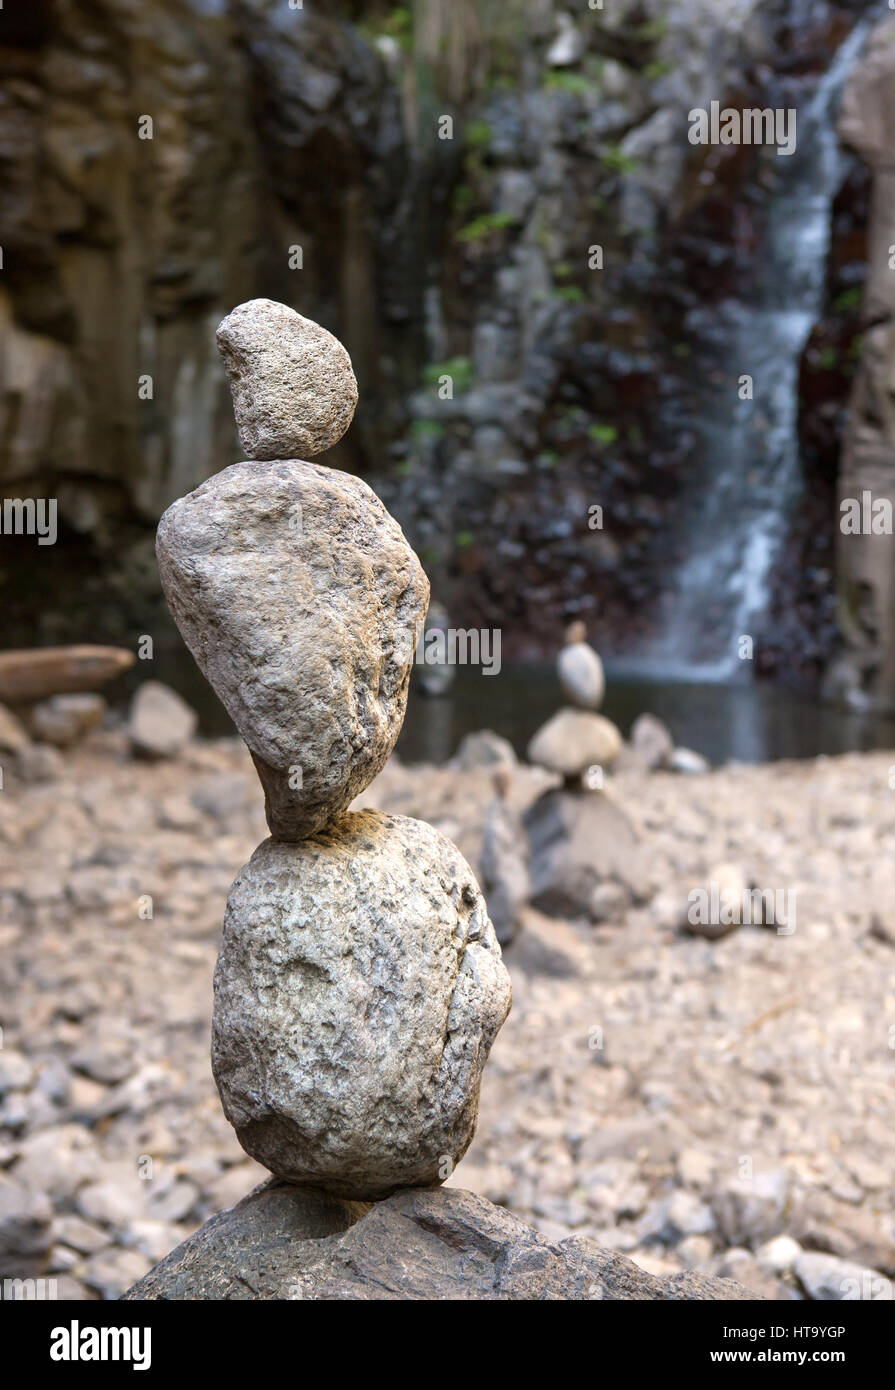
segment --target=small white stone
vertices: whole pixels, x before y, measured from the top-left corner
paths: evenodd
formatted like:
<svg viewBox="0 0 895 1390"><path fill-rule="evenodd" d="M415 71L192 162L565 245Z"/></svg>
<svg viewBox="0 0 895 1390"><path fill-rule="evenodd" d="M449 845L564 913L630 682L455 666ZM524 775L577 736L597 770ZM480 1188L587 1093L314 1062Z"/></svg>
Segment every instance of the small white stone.
<svg viewBox="0 0 895 1390"><path fill-rule="evenodd" d="M699 753L686 747L681 746L674 749L669 761L670 770L685 775L699 775L707 773L711 770L708 761Z"/></svg>
<svg viewBox="0 0 895 1390"><path fill-rule="evenodd" d="M598 655L586 641L570 642L561 651L557 659L557 670L565 699L579 708L596 710L602 701L605 689L605 681L602 664Z"/></svg>
<svg viewBox="0 0 895 1390"><path fill-rule="evenodd" d="M756 1251L756 1259L761 1266L778 1275L782 1275L792 1270L803 1249L797 1241L787 1235L781 1235L767 1242Z"/></svg>

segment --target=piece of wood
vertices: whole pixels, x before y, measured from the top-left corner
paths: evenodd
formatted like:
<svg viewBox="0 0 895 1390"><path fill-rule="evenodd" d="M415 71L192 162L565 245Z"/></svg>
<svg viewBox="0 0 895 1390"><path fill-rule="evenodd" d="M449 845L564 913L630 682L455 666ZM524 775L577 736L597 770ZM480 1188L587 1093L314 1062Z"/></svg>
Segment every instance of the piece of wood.
<svg viewBox="0 0 895 1390"><path fill-rule="evenodd" d="M94 691L132 666L136 655L127 649L105 646L75 645L32 649L19 649L0 652L0 701L15 702L37 700L59 694Z"/></svg>

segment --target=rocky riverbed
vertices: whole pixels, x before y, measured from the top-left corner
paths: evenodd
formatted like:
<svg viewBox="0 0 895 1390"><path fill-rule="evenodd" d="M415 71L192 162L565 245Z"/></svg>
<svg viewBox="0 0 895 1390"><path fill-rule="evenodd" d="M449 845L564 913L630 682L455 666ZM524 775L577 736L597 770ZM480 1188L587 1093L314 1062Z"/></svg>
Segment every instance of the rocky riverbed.
<svg viewBox="0 0 895 1390"><path fill-rule="evenodd" d="M895 1267L892 1088L895 1059L895 794L890 786L890 754L724 768L694 777L645 772L626 759L603 793L625 809L643 844L647 880L640 904L626 909L608 893L599 925L555 920L528 907L506 955L516 1001L485 1072L478 1137L449 1183L484 1195L550 1235L588 1234L658 1275L687 1268L728 1275L770 1298L890 1296ZM10 770L0 799L0 1025L0 1274L55 1277L59 1298L115 1298L212 1213L233 1205L267 1174L244 1156L222 1112L209 1067L211 985L225 900L233 876L266 833L260 788L242 743L191 741L175 759L136 760L124 730L100 729L22 783ZM487 766L405 767L393 759L358 803L431 821L477 866L493 780ZM795 895L795 930L743 925L716 941L681 930L689 892L708 885L719 865L736 866L746 882ZM508 803L520 815L550 781L549 774L520 764L510 770Z"/></svg>

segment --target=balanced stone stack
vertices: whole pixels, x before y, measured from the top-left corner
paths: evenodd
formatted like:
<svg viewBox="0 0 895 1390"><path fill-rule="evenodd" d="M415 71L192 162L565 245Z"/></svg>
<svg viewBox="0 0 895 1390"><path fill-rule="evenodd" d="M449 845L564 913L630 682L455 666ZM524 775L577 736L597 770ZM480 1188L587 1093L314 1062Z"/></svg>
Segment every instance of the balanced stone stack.
<svg viewBox="0 0 895 1390"><path fill-rule="evenodd" d="M231 886L215 980L212 1062L223 1105L244 1149L275 1175L231 1210L214 1216L127 1293L126 1299L738 1298L744 1291L691 1273L660 1281L579 1236L554 1244L479 1196L441 1187L473 1138L482 1068L511 1004L510 983L484 902L469 867L453 844L424 822L346 808L389 758L404 717L413 652L426 615L429 583L400 530L370 489L357 478L288 456L329 448L349 425L358 393L348 355L330 334L281 305L260 299L236 308L222 323L217 339L229 371L241 441L254 459L232 465L169 508L159 524L157 550L165 594L181 633L246 741L262 781L270 833Z"/></svg>
<svg viewBox="0 0 895 1390"><path fill-rule="evenodd" d="M564 645L557 659L557 672L563 693L568 703L540 728L529 743L528 756L530 761L562 776L570 787L580 787L582 776L600 774L614 763L621 751L622 741L618 730L612 722L597 713L605 691L603 667L598 655L587 642L585 625L578 620L567 628ZM588 785L594 789L597 784L589 780Z"/></svg>
<svg viewBox="0 0 895 1390"><path fill-rule="evenodd" d="M230 378L240 442L250 458L225 469L167 509L158 527L157 554L168 605L191 652L250 748L263 787L270 834L237 876L229 896L215 981L212 1063L223 1106L244 1149L279 1178L344 1200L377 1201L402 1188L441 1183L464 1154L475 1131L482 1068L512 1000L509 980L478 884L456 847L428 824L348 806L386 764L403 722L414 649L427 615L429 581L395 521L363 480L299 458L335 445L352 420L358 390L348 353L330 333L281 304L261 299L237 307L220 324L217 341Z"/></svg>

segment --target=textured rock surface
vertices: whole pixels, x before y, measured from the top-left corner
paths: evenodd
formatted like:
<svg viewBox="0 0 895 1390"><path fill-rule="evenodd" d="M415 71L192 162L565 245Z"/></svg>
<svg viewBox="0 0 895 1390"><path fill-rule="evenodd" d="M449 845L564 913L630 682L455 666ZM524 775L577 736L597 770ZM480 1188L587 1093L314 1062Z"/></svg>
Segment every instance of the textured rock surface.
<svg viewBox="0 0 895 1390"><path fill-rule="evenodd" d="M580 709L564 708L559 711L539 729L532 739L527 750L529 760L563 776L571 777L584 772L591 766L608 767L615 761L622 747L621 735L615 725L600 715Z"/></svg>
<svg viewBox="0 0 895 1390"><path fill-rule="evenodd" d="M895 1190L892 1183L892 1056L879 1023L891 1017L893 947L870 931L873 913L895 899L895 857L879 851L895 837L895 798L881 796L893 756L885 750L793 763L729 764L700 778L655 777L634 766L616 775L612 786L648 846L650 874L677 903L721 861L735 859L766 884L798 884L798 930L790 936L745 927L714 946L662 925L651 902L627 914L627 924L577 929L526 908L519 934L503 957L513 977L514 1003L486 1065L476 1138L446 1187L460 1186L503 1206L553 1241L581 1233L662 1275L690 1264L712 1276L730 1259L726 1230L759 1258L767 1230L895 1279ZM178 760L136 761L126 756L121 731L108 727L59 757L61 778L54 786L16 784L13 764L5 765L0 825L4 904L0 961L4 1046L0 1053L0 1114L5 1176L53 1200L57 1247L47 1274L67 1268L58 1296L84 1298L125 1271L119 1256L141 1252L146 1267L116 1287L118 1295L215 1213L231 1207L269 1175L243 1153L222 1111L208 1061L213 974L224 904L234 874L267 832L252 761L241 739L194 742ZM493 788L489 774L391 761L369 791L383 809L443 824L474 868ZM784 1167L790 1175L788 1203L774 1225L748 1203L698 1248L666 1228L643 1244L637 1232L654 1205L685 1189L713 1208L742 1159L744 1134L752 1135L756 1175ZM70 1220L84 1189L117 1183L131 1206L126 1224L104 1225L94 1239L107 1247L72 1269ZM513 772L511 803L520 814L541 791L545 775L523 765ZM233 789L211 812L190 804L194 789L227 778ZM156 922L135 927L137 897L157 891ZM134 1155L162 1154L152 1182L141 1181ZM171 1213L169 1201L186 1186L195 1189L190 1213ZM755 1261L733 1277L757 1291ZM604 1048L591 1051L593 1025L605 1028ZM549 946L568 968L551 968Z"/></svg>
<svg viewBox="0 0 895 1390"><path fill-rule="evenodd" d="M368 811L346 814L300 845L265 840L240 873L230 892L215 983L212 1061L225 1112L246 1151L278 1175L350 1198L376 1199L399 1187L443 1181L466 1151L475 1129L481 1073L494 1038L509 1010L511 990L492 926L471 870L453 844L424 822Z"/></svg>
<svg viewBox="0 0 895 1390"><path fill-rule="evenodd" d="M270 830L281 839L301 839L343 810L382 768L393 748L404 717L415 635L422 628L428 600L428 580L399 528L370 488L359 478L295 460L234 464L170 507L158 524L157 553L165 596L184 639L251 750L264 787Z"/></svg>
<svg viewBox="0 0 895 1390"><path fill-rule="evenodd" d="M794 1274L810 1300L817 1301L869 1301L893 1301L893 1282L877 1271L843 1260L824 1252L805 1251L799 1253L794 1262Z"/></svg>
<svg viewBox="0 0 895 1390"><path fill-rule="evenodd" d="M19 750L16 759L16 770L23 783L36 784L52 781L62 773L63 763L61 755L55 748L42 744L28 744Z"/></svg>
<svg viewBox="0 0 895 1390"><path fill-rule="evenodd" d="M543 911L556 916L596 917L594 898L596 891L608 882L620 885L629 901L642 899L647 893L647 866L639 839L624 810L606 795L553 790L544 793L528 810L524 819L531 846L531 903Z"/></svg>
<svg viewBox="0 0 895 1390"><path fill-rule="evenodd" d="M125 1294L125 1300L301 1299L322 1300L743 1300L757 1297L737 1284L689 1272L658 1278L589 1238L574 1236L552 1243L505 1210L463 1189L411 1190L368 1208L339 1202L274 1181L256 1190L231 1210L215 1216Z"/></svg>
<svg viewBox="0 0 895 1390"><path fill-rule="evenodd" d="M858 152L872 170L873 186L868 234L867 277L861 314L861 357L848 403L837 492L837 519L843 500L862 501L865 491L895 507L895 392L895 278L888 264L895 204L895 168L892 161L891 138L895 109L895 17L889 16L870 35L865 55L855 67L843 92L839 121L840 139ZM859 533L845 534L839 526L835 535L839 577L839 621L845 650L829 674L829 693L860 705L868 701L891 706L895 698L895 565L891 536L862 529Z"/></svg>
<svg viewBox="0 0 895 1390"><path fill-rule="evenodd" d="M2 1176L0 1180L0 1277L13 1277L22 1278L41 1274L46 1265L46 1258L52 1243L51 1228L53 1209L45 1194L31 1192Z"/></svg>
<svg viewBox="0 0 895 1390"><path fill-rule="evenodd" d="M57 695L39 703L31 710L29 724L32 735L36 738L59 747L68 747L82 737L101 724L106 710L106 701L96 693L80 693L82 694Z"/></svg>
<svg viewBox="0 0 895 1390"><path fill-rule="evenodd" d="M349 355L342 345L330 332L281 303L261 298L238 305L223 320L217 330L217 344L228 373L240 442L249 459L258 460L301 458L321 453L336 444L351 424L359 394Z"/></svg>

